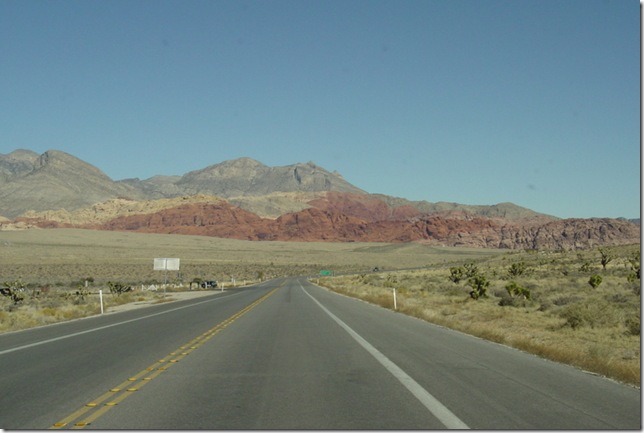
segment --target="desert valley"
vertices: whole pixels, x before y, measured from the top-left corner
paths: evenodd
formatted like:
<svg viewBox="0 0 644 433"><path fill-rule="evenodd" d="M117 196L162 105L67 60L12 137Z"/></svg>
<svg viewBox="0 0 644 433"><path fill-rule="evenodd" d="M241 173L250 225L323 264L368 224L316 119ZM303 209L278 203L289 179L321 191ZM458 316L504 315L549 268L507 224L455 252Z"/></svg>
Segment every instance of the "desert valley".
<svg viewBox="0 0 644 433"><path fill-rule="evenodd" d="M115 286L131 288L128 292L111 293L106 300L109 309L130 302L148 305L171 300L148 288L161 287L165 277L151 267L154 257L181 257L181 271L169 273L167 292L213 290L200 288L201 281L216 280L229 290L278 277L304 275L328 289L451 328L459 330L636 385L640 379L640 221L603 218L561 219L508 203L485 205L419 202L364 191L311 162L271 168L249 158L223 162L183 175L113 181L97 168L58 150L39 155L24 149L0 156L0 278L7 296L0 297L0 332L8 332L101 313L97 293ZM398 304L391 302L394 288Z"/></svg>

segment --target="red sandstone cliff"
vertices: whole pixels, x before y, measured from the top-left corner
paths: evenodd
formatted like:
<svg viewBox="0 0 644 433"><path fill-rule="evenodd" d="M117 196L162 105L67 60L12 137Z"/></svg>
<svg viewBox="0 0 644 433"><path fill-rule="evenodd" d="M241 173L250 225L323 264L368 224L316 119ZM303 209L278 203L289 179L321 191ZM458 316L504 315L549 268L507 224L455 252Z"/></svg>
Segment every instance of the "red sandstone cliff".
<svg viewBox="0 0 644 433"><path fill-rule="evenodd" d="M475 216L462 211L441 213L424 214L409 206L391 206L372 196L344 193L329 193L326 198L319 197L309 202L310 208L280 216L276 219L263 218L253 213L234 206L224 200L207 200L203 202L193 202L185 198L174 207L151 206L148 214L140 207L134 215L130 208L115 216L104 210L110 216L108 221L95 218L90 222L82 223L70 217L66 220L56 220L37 215L32 218L17 218L18 223L43 227L79 227L108 230L201 235L249 240L364 242L408 242L421 241L436 245L518 249L580 249L603 245L640 243L640 226L627 221L614 219L574 219L558 220L548 217L541 217L513 220ZM171 201L164 206L171 206Z"/></svg>

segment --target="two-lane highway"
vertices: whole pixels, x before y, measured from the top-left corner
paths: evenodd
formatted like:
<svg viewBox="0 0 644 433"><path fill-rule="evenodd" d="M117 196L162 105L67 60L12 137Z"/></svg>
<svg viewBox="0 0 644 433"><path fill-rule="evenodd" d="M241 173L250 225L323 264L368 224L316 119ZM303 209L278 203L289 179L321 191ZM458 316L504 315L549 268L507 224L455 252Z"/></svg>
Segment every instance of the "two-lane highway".
<svg viewBox="0 0 644 433"><path fill-rule="evenodd" d="M110 429L429 429L458 428L497 429L641 429L640 390L508 348L436 326L316 287L304 279L288 278L194 300L158 306L0 336L0 390L0 427L10 429L77 428Z"/></svg>

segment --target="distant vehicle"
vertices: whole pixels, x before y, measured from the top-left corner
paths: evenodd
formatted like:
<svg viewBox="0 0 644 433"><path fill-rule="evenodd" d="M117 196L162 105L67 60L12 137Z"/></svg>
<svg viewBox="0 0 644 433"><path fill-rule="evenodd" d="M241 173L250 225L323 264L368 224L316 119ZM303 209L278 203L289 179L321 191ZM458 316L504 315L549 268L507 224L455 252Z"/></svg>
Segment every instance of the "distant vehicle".
<svg viewBox="0 0 644 433"><path fill-rule="evenodd" d="M199 285L203 288L216 288L217 286L217 281L211 280L213 281L204 281Z"/></svg>

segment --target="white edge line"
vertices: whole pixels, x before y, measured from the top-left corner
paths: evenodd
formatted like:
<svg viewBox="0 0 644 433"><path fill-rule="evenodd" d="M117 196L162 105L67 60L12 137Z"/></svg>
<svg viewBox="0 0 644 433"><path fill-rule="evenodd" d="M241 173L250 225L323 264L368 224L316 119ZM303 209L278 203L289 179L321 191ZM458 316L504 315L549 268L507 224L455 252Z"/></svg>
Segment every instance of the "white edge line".
<svg viewBox="0 0 644 433"><path fill-rule="evenodd" d="M399 367L390 360L340 319L332 313L310 294L304 288L300 283L301 289L327 314L337 323L394 376L404 386L438 419L449 429L469 429L469 427L439 401Z"/></svg>
<svg viewBox="0 0 644 433"><path fill-rule="evenodd" d="M183 309L220 299L220 297L216 297L214 298L187 305L140 317L95 328L90 329L45 340L39 341L37 342L0 351L0 356L9 353L37 346L73 337L80 335L89 333L137 321ZM228 296L234 296L233 294Z"/></svg>

